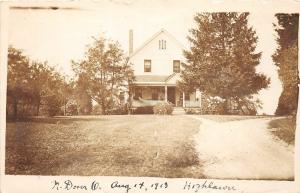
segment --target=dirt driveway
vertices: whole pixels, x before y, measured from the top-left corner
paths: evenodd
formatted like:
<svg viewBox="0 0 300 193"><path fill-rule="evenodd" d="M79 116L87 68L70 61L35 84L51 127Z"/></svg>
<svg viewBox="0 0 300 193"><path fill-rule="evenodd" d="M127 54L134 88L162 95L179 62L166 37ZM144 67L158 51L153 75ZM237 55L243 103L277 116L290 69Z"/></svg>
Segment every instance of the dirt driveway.
<svg viewBox="0 0 300 193"><path fill-rule="evenodd" d="M293 179L294 173L294 147L276 139L267 128L268 123L275 118L268 118L252 119L224 122L217 122L197 116L191 116L194 118L201 121L199 131L194 137L199 158L203 161L203 165L204 175L208 178L256 179Z"/></svg>

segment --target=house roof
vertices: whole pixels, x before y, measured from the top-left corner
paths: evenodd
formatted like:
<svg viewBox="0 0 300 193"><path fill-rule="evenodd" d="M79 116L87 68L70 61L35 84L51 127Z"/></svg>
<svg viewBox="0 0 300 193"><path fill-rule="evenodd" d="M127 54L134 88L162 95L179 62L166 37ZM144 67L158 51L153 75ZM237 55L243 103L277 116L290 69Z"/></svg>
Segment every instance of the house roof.
<svg viewBox="0 0 300 193"><path fill-rule="evenodd" d="M134 82L165 82L166 80L169 76L153 75L139 75L135 76L136 81Z"/></svg>
<svg viewBox="0 0 300 193"><path fill-rule="evenodd" d="M173 73L173 74L168 76L156 75L136 75L135 78L135 84L152 84L169 85L175 85L177 80L173 81L170 80L177 79L178 75L177 73Z"/></svg>
<svg viewBox="0 0 300 193"><path fill-rule="evenodd" d="M179 42L176 38L167 31L166 30L162 28L161 30L156 33L141 46L135 50L134 51L131 55L129 55L130 58L137 54L139 52L145 47L153 40L162 33L165 33L168 37L169 35L170 39L173 39L175 43L183 49L185 49L183 44Z"/></svg>

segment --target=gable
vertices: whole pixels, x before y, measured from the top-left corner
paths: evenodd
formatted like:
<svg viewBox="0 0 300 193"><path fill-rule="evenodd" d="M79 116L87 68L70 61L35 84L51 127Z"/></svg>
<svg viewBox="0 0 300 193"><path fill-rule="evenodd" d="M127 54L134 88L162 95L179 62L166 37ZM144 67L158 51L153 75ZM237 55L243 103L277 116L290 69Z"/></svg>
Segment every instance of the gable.
<svg viewBox="0 0 300 193"><path fill-rule="evenodd" d="M129 57L132 58L136 55L144 51L142 50L149 48L147 47L151 47L152 44L156 44L158 48L159 46L159 41L162 40L166 40L168 46L171 42L171 46L172 45L182 50L184 49L183 43L182 45L175 37L174 37L168 32L166 30L162 29L160 31L155 34L145 42L145 43L135 50L134 51Z"/></svg>
<svg viewBox="0 0 300 193"><path fill-rule="evenodd" d="M153 36L147 41L139 48L134 51L130 56L129 61L133 66L134 71L135 75L159 75L168 76L173 74L173 61L175 60L184 61L185 59L183 55L184 46L179 42L170 34L166 30L161 30ZM147 65L151 65L151 70L145 70L144 67L145 61L147 61Z"/></svg>

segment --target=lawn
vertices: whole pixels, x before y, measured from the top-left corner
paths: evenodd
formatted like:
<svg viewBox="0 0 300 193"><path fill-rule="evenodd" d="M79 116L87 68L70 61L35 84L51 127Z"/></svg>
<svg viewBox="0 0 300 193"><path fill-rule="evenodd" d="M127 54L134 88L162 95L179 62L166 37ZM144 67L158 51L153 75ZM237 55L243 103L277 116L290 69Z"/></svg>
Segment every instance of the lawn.
<svg viewBox="0 0 300 193"><path fill-rule="evenodd" d="M284 141L288 144L294 145L295 141L296 120L296 118L294 117L285 117L287 118L282 118L270 121L269 126L270 127L268 127L275 136L279 139Z"/></svg>
<svg viewBox="0 0 300 193"><path fill-rule="evenodd" d="M197 156L194 146L193 135L198 132L199 124L197 120L183 116L127 115L129 116L104 116L84 118L43 118L35 119L19 122L7 123L6 138L6 174L29 175L74 175L119 176L140 176L163 177L184 177L199 178L203 177L201 163Z"/></svg>

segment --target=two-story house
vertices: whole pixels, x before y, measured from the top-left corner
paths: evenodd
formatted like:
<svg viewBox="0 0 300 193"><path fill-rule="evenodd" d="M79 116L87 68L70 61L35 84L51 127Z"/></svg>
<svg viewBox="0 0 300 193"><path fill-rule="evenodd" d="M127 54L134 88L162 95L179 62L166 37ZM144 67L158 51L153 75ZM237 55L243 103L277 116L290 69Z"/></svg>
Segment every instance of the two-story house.
<svg viewBox="0 0 300 193"><path fill-rule="evenodd" d="M153 105L160 101L168 101L172 103L177 107L200 107L201 103L201 93L197 91L190 93L184 93L176 85L177 81L180 80L180 73L183 69L181 64L185 62L185 58L183 55L184 46L178 41L168 32L166 30L162 29L154 35L140 47L137 49L133 50L133 31L130 29L129 36L129 61L133 68L135 77L133 93L133 107Z"/></svg>

